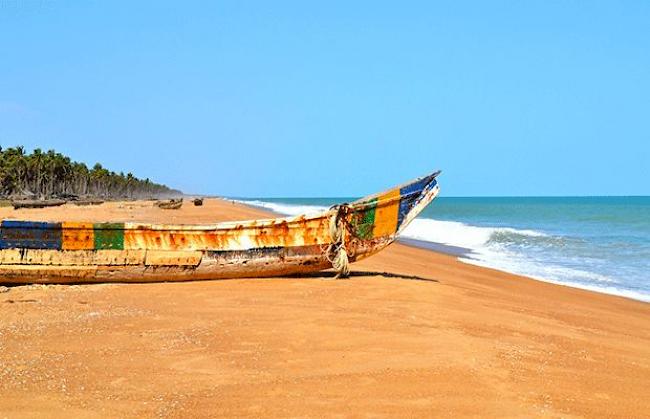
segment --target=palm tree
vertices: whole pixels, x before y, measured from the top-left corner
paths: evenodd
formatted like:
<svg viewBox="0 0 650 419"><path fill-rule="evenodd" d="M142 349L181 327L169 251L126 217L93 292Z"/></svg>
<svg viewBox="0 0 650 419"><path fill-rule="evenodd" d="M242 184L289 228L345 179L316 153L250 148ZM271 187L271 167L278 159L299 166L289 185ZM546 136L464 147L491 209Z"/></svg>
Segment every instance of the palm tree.
<svg viewBox="0 0 650 419"><path fill-rule="evenodd" d="M126 197L130 198L179 195L180 191L175 191L164 185L154 183L147 179L143 180L139 179L129 172L125 176L122 171L118 174L105 168L98 162L90 169L83 163L73 161L68 157L51 149L44 153L38 148L28 155L22 146L5 149L0 146L0 195L23 195L29 192L44 198L62 194L92 195L110 198Z"/></svg>

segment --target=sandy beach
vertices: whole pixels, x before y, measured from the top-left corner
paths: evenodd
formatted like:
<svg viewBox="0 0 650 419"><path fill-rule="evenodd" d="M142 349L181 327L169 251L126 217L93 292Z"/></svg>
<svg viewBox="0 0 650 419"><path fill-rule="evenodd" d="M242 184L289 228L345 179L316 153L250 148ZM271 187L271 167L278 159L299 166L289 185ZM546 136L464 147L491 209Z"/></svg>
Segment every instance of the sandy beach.
<svg viewBox="0 0 650 419"><path fill-rule="evenodd" d="M650 411L650 304L542 282L459 262L454 257L397 243L375 256L354 265L351 278L337 281L327 272L304 277L228 280L178 283L26 286L9 287L0 297L0 417L335 417L645 417ZM0 217L13 219L198 223L268 217L268 212L211 198L200 208L187 203L180 211L162 211L147 201L113 202L91 207L72 206L29 210L0 209Z"/></svg>

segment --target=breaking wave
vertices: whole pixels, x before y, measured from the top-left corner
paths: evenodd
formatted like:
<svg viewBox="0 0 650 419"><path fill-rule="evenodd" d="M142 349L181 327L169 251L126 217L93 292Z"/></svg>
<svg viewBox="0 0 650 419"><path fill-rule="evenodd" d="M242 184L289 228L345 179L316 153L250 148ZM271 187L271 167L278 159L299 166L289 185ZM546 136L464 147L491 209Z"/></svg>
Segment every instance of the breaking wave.
<svg viewBox="0 0 650 419"><path fill-rule="evenodd" d="M402 236L412 239L437 243L473 250L484 246L490 243L525 242L533 238L544 238L548 237L545 233L532 230L520 230L506 227L502 228L482 227L468 225L460 222L450 221L442 221L424 218L420 218L415 220L403 231Z"/></svg>
<svg viewBox="0 0 650 419"><path fill-rule="evenodd" d="M583 244L579 239L527 229L518 229L510 227L489 227L472 225L456 221L446 221L420 217L411 223L401 234L401 238L414 240L426 246L426 243L448 246L462 250L459 260L465 263L483 266L530 277L543 281L617 295L644 301L650 301L650 294L643 291L637 291L617 286L618 282L615 278L586 269L590 264L578 250ZM285 215L312 214L330 208L322 205L294 204L256 200L247 200L238 202L263 208Z"/></svg>
<svg viewBox="0 0 650 419"><path fill-rule="evenodd" d="M288 204L276 202L272 202L257 200L233 200L233 201L253 206L270 210L279 214L291 216L303 214L313 214L328 209L328 207L315 205L302 205Z"/></svg>

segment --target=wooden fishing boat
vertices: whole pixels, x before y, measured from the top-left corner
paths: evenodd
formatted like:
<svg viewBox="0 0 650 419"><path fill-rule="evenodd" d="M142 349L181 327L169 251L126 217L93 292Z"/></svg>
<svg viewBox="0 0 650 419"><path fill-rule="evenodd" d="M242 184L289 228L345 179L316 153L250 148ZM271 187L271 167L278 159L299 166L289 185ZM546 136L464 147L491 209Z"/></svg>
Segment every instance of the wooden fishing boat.
<svg viewBox="0 0 650 419"><path fill-rule="evenodd" d="M86 199L81 199L74 201L71 203L77 206L81 206L100 205L102 204L106 201L99 199L95 199L90 198Z"/></svg>
<svg viewBox="0 0 650 419"><path fill-rule="evenodd" d="M183 203L183 199L179 199L172 199L168 201L157 202L156 205L157 206L162 209L180 209Z"/></svg>
<svg viewBox="0 0 650 419"><path fill-rule="evenodd" d="M22 200L12 201L11 203L14 209L26 209L41 208L59 206L63 205L67 202L62 199L51 199L49 200Z"/></svg>
<svg viewBox="0 0 650 419"><path fill-rule="evenodd" d="M209 225L165 225L134 223L43 222L3 220L0 226L0 283L63 283L171 281L247 277L266 277L318 271L333 268L342 275L349 273L349 264L376 253L394 241L399 234L431 201L438 193L437 172L381 193L369 196L348 204L341 204L321 213L294 217L238 222L226 222Z"/></svg>

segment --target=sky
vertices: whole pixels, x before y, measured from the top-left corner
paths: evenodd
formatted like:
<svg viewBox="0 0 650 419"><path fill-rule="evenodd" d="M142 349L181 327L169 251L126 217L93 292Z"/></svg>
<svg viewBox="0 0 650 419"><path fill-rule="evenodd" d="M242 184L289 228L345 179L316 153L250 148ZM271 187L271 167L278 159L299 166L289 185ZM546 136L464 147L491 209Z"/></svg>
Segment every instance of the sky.
<svg viewBox="0 0 650 419"><path fill-rule="evenodd" d="M443 196L650 195L650 1L481 1L321 2L247 1L173 2L0 0L0 145L51 148L89 164L100 162L110 170L130 172L193 193L246 197L364 196L440 168L444 172L439 179Z"/></svg>

